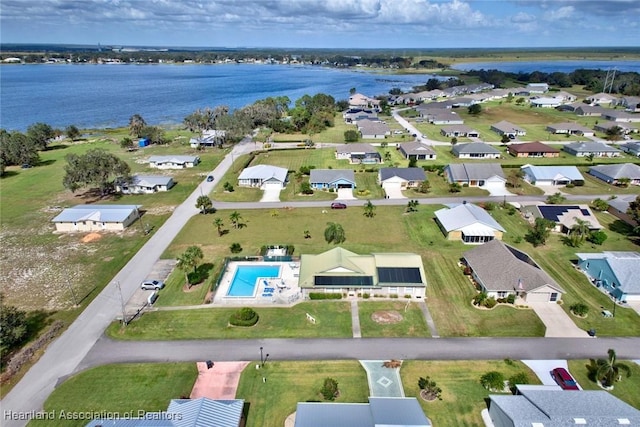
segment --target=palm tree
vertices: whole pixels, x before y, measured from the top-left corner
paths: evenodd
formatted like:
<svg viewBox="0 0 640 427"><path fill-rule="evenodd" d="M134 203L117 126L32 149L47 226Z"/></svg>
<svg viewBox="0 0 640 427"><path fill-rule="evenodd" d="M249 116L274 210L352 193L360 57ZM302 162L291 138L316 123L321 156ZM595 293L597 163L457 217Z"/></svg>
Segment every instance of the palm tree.
<svg viewBox="0 0 640 427"><path fill-rule="evenodd" d="M331 243L338 244L344 242L346 239L345 233L343 228L339 223L328 222L326 230L325 228L324 236L327 243Z"/></svg>
<svg viewBox="0 0 640 427"><path fill-rule="evenodd" d="M364 206L364 210L363 215L368 218L373 218L375 215L375 211L376 207L372 204L370 200L367 200L367 202Z"/></svg>
<svg viewBox="0 0 640 427"><path fill-rule="evenodd" d="M575 223L571 228L570 233L575 234L578 238L578 243L582 243L586 237L590 232L590 222L576 218Z"/></svg>
<svg viewBox="0 0 640 427"><path fill-rule="evenodd" d="M619 381L621 377L618 372L622 370L626 372L626 378L630 377L631 373L630 369L627 365L617 362L617 357L615 351L612 349L608 349L608 359L599 359L596 363L598 367L596 374L596 379L601 382L603 386L613 388L614 382Z"/></svg>
<svg viewBox="0 0 640 427"><path fill-rule="evenodd" d="M178 258L177 267L182 270L185 274L185 276L188 287L191 287L191 284L189 280L188 273L191 268L195 274L197 272L197 268L204 255L200 247L196 246L189 246Z"/></svg>
<svg viewBox="0 0 640 427"><path fill-rule="evenodd" d="M222 236L223 232L222 228L224 225L223 220L220 218L218 217L214 219L213 223L217 230L219 236Z"/></svg>
<svg viewBox="0 0 640 427"><path fill-rule="evenodd" d="M130 134L136 137L140 137L142 129L146 127L146 123L140 114L135 114L129 118L129 124Z"/></svg>
<svg viewBox="0 0 640 427"><path fill-rule="evenodd" d="M239 228L240 220L242 219L241 214L237 211L235 211L230 214L229 218L233 225L235 229Z"/></svg>
<svg viewBox="0 0 640 427"><path fill-rule="evenodd" d="M210 210L212 206L212 202L210 198L208 196L202 195L197 198L196 207L197 208L201 210L199 211L203 214L206 213Z"/></svg>

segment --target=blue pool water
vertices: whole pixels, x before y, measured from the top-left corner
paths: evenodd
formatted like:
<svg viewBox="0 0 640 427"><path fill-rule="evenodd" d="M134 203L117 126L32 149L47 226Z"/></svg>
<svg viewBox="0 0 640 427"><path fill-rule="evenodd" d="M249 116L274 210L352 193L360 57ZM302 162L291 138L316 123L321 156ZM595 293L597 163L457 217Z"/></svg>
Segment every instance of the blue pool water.
<svg viewBox="0 0 640 427"><path fill-rule="evenodd" d="M227 292L227 296L236 297L253 297L255 293L256 282L258 278L270 278L279 277L280 273L280 267L276 265L239 265Z"/></svg>

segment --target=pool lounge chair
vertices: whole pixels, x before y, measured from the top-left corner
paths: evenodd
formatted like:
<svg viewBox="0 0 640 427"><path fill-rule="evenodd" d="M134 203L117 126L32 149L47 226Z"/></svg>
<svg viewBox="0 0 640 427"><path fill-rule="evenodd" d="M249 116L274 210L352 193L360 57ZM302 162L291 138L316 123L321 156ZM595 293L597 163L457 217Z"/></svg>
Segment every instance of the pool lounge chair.
<svg viewBox="0 0 640 427"><path fill-rule="evenodd" d="M263 292L262 297L272 297L273 295L273 293L264 293Z"/></svg>

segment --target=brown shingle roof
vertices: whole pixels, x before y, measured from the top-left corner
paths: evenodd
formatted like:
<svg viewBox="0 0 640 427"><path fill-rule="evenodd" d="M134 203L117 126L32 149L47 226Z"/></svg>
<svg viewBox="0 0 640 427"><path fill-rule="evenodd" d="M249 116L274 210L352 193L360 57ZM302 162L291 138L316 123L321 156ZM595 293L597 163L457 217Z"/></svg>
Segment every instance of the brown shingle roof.
<svg viewBox="0 0 640 427"><path fill-rule="evenodd" d="M554 153L558 153L561 151L540 142L529 142L531 143L513 144L508 147L510 152L521 153L535 152L536 153L543 152Z"/></svg>

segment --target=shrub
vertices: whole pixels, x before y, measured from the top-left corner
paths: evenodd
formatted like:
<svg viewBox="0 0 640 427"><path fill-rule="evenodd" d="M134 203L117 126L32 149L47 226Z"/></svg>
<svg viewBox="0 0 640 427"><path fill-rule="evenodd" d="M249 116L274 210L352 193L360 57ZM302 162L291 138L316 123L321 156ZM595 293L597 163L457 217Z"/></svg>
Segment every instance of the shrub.
<svg viewBox="0 0 640 427"><path fill-rule="evenodd" d="M233 253L238 253L242 252L243 248L241 247L240 243L232 243L229 248L232 254Z"/></svg>
<svg viewBox="0 0 640 427"><path fill-rule="evenodd" d="M224 183L223 187L224 191L231 192L235 191L234 190L234 188L228 181Z"/></svg>
<svg viewBox="0 0 640 427"><path fill-rule="evenodd" d="M404 297L406 299L410 299L412 296L408 294L405 294Z"/></svg>
<svg viewBox="0 0 640 427"><path fill-rule="evenodd" d="M597 199L593 200L590 206L595 210L600 211L605 211L608 209L609 205L606 201L599 198L595 198Z"/></svg>
<svg viewBox="0 0 640 427"><path fill-rule="evenodd" d="M234 326L247 327L253 326L257 323L259 319L259 315L251 308L247 307L243 307L234 313L230 316L229 323Z"/></svg>
<svg viewBox="0 0 640 427"><path fill-rule="evenodd" d="M488 296L486 292L480 292L480 293L473 297L473 304L476 305L483 305L486 300L487 300Z"/></svg>
<svg viewBox="0 0 640 427"><path fill-rule="evenodd" d="M206 272L198 271L199 270L192 272L188 273L187 277L188 279L188 283L191 285L195 285L199 284L205 280L207 276Z"/></svg>
<svg viewBox="0 0 640 427"><path fill-rule="evenodd" d="M309 294L309 298L312 300L318 300L337 299L341 299L342 295L338 293L315 293L313 292Z"/></svg>
<svg viewBox="0 0 640 427"><path fill-rule="evenodd" d="M509 294L506 299L507 303L512 304L516 303L515 302L516 296L515 294Z"/></svg>
<svg viewBox="0 0 640 427"><path fill-rule="evenodd" d="M368 299L370 298L370 294L366 293L365 293L362 295L363 299Z"/></svg>
<svg viewBox="0 0 640 427"><path fill-rule="evenodd" d="M333 401L338 395L338 385L337 381L329 377L324 380L323 386L320 391L325 400Z"/></svg>
<svg viewBox="0 0 640 427"><path fill-rule="evenodd" d="M529 384L530 382L528 375L524 372L518 372L510 377L508 380L509 386L513 392L514 390L515 392L515 386L518 384Z"/></svg>
<svg viewBox="0 0 640 427"><path fill-rule="evenodd" d="M578 187L581 187L585 185L585 181L583 180L575 180L577 181L573 181L573 184Z"/></svg>
<svg viewBox="0 0 640 427"><path fill-rule="evenodd" d="M504 388L504 383L505 379L503 374L499 372L495 371L491 371L486 373L481 376L480 381L481 385L486 389L490 391L502 391Z"/></svg>
<svg viewBox="0 0 640 427"><path fill-rule="evenodd" d="M436 382L431 380L429 376L425 377L420 377L418 381L418 385L420 390L424 392L420 394L423 395L426 400L433 400L437 399L441 400L441 392L442 392L441 388L437 386Z"/></svg>
<svg viewBox="0 0 640 427"><path fill-rule="evenodd" d="M398 298L398 294L390 294L389 297L393 299L397 299Z"/></svg>
<svg viewBox="0 0 640 427"><path fill-rule="evenodd" d="M496 302L495 298L491 297L486 299L483 304L485 307L490 309L496 306L497 304L497 300Z"/></svg>
<svg viewBox="0 0 640 427"><path fill-rule="evenodd" d="M569 188L574 188L576 185L572 183L569 183L564 187Z"/></svg>
<svg viewBox="0 0 640 427"><path fill-rule="evenodd" d="M497 204L493 202L485 202L484 205L484 209L487 211L493 211L497 206Z"/></svg>
<svg viewBox="0 0 640 427"><path fill-rule="evenodd" d="M602 245L606 240L608 236L607 235L603 230L599 230L597 231L591 232L587 238L587 241L597 245Z"/></svg>
<svg viewBox="0 0 640 427"><path fill-rule="evenodd" d="M579 316L586 316L589 310L589 308L586 304L582 303L576 303L570 306L570 308L571 312Z"/></svg>

